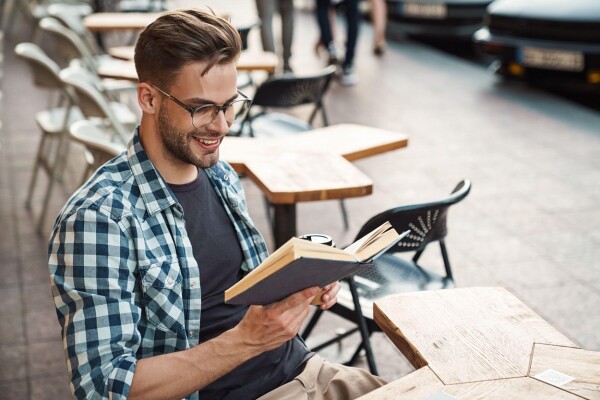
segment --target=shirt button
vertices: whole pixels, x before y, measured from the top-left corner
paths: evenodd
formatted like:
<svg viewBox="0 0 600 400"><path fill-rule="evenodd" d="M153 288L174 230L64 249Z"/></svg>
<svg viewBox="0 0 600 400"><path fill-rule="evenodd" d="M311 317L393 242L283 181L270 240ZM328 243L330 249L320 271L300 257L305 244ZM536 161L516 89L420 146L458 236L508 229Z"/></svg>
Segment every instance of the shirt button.
<svg viewBox="0 0 600 400"><path fill-rule="evenodd" d="M195 280L193 281L192 281L190 286L193 288L195 288L197 286L197 282Z"/></svg>
<svg viewBox="0 0 600 400"><path fill-rule="evenodd" d="M191 330L188 334L188 337L192 338L194 336L194 332L192 331Z"/></svg>
<svg viewBox="0 0 600 400"><path fill-rule="evenodd" d="M171 288L174 284L174 280L172 278L168 277L166 281L166 283L167 287Z"/></svg>
<svg viewBox="0 0 600 400"><path fill-rule="evenodd" d="M223 179L226 181L230 180L229 179L229 176L228 175L224 175Z"/></svg>

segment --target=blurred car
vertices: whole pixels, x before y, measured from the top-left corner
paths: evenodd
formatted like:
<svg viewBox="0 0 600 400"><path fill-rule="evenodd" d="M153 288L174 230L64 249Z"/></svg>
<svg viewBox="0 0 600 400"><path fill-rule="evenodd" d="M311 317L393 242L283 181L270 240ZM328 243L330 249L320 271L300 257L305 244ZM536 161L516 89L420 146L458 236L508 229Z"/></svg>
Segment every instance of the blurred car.
<svg viewBox="0 0 600 400"><path fill-rule="evenodd" d="M396 31L412 35L469 37L482 26L484 15L487 7L493 0L387 0L389 28L393 35Z"/></svg>
<svg viewBox="0 0 600 400"><path fill-rule="evenodd" d="M495 64L496 71L504 75L518 77L550 85L574 89L585 89L600 90L600 0L496 0L488 7L484 21L484 26L472 36L477 48L483 52L494 56L497 60Z"/></svg>

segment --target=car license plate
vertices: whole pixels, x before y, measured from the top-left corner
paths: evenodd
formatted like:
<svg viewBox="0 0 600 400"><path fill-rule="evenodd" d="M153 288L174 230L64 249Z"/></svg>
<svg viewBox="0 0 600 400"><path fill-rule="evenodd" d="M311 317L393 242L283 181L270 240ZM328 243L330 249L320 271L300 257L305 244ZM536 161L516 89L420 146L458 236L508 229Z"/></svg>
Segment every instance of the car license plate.
<svg viewBox="0 0 600 400"><path fill-rule="evenodd" d="M523 65L528 66L548 69L579 72L584 70L584 58L583 53L576 51L553 50L547 49L525 47L520 49L520 54L518 55L518 59Z"/></svg>
<svg viewBox="0 0 600 400"><path fill-rule="evenodd" d="M403 15L410 17L415 17L437 19L442 19L446 18L447 14L447 8L446 4L434 4L412 3L403 3Z"/></svg>

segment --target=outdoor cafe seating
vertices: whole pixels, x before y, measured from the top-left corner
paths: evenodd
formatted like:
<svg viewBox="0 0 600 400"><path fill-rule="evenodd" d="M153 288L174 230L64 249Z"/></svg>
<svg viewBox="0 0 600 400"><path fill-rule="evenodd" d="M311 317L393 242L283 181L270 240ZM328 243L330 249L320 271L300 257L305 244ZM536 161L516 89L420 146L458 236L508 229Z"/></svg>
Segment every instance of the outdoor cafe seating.
<svg viewBox="0 0 600 400"><path fill-rule="evenodd" d="M448 229L447 219L450 207L462 201L471 191L471 182L467 178L459 183L449 195L434 201L418 204L403 205L382 212L374 216L363 225L356 236L357 240L383 223L388 220L397 232L410 231L409 235L387 251L380 257L373 261L373 265L342 281L342 288L338 295L338 301L328 312L317 308L301 335L307 340L321 317L329 312L336 314L355 323L356 327L336 336L332 339L312 347L316 351L333 344L358 331L361 337L360 343L346 364L354 365L363 350L365 352L370 371L374 374L378 373L370 341L371 334L382 329L374 322L372 310L374 302L387 296L398 293L451 288L455 286L446 244ZM436 273L434 268L423 265L419 260L424 251L431 248L436 242L439 246L440 254L443 264L444 273ZM411 253L412 259L401 258L400 253Z"/></svg>

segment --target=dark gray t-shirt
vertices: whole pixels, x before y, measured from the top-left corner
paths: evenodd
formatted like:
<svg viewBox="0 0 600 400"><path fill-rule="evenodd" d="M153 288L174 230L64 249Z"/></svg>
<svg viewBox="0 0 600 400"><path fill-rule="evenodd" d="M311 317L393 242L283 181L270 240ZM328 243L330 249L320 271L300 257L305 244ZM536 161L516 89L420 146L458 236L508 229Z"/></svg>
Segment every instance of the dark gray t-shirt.
<svg viewBox="0 0 600 400"><path fill-rule="evenodd" d="M243 254L233 225L204 171L200 169L196 180L188 184L180 185L169 185L175 196L183 207L187 232L191 242L194 256L200 269L200 278L202 298L200 330L200 342L208 340L237 325L247 311L247 306L224 304L224 291L236 282L242 277L241 265L243 261ZM287 382L297 375L299 366L309 355L309 351L301 340L297 337L280 347L251 359L206 387L200 391L200 399L254 399Z"/></svg>

